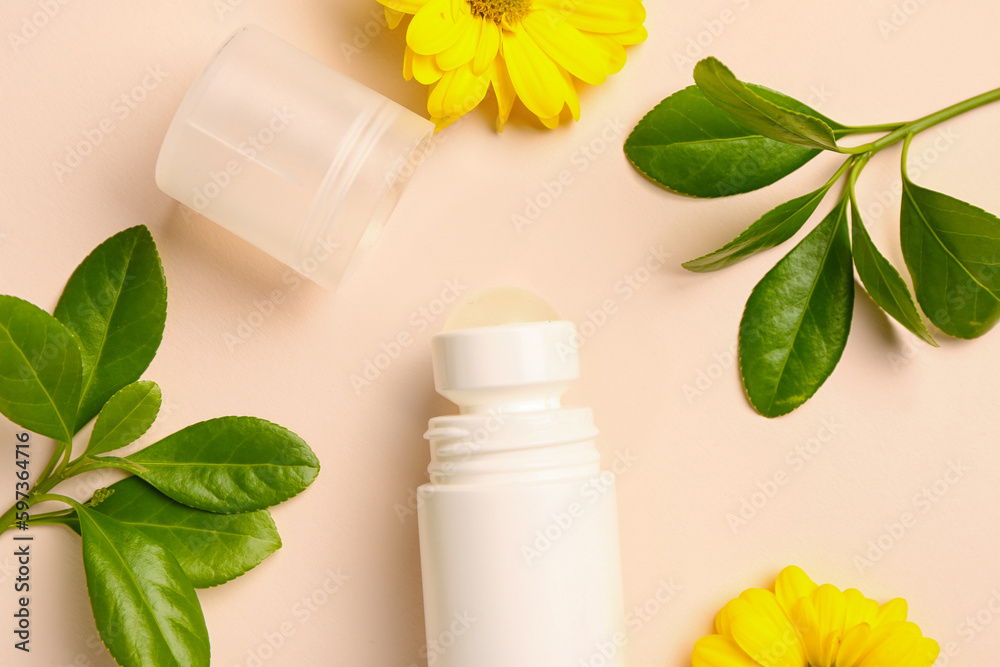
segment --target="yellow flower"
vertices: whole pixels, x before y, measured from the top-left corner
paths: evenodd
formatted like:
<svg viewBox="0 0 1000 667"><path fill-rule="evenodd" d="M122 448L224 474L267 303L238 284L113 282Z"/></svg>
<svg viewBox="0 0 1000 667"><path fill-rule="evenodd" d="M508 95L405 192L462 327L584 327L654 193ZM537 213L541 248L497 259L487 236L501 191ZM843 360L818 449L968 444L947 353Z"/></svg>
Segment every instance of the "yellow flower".
<svg viewBox="0 0 1000 667"><path fill-rule="evenodd" d="M749 589L725 605L715 618L715 634L701 638L695 644L692 656L693 667L930 667L937 658L940 648L934 640L923 637L918 626L906 620L907 605L905 600L898 598L880 606L854 589L841 591L828 583L818 587L799 567L789 566L778 575L774 592L756 588Z"/></svg>
<svg viewBox="0 0 1000 667"><path fill-rule="evenodd" d="M578 82L596 85L623 68L626 58L624 46L639 43L647 38L643 0L378 0L384 7L389 26L395 28L408 15L413 15L407 30L403 69L405 77L431 86L427 109L440 130L479 105L492 85L498 104L497 130L502 132L516 97L549 128L557 128L562 112L567 106L574 119L579 120L580 103L577 91Z"/></svg>

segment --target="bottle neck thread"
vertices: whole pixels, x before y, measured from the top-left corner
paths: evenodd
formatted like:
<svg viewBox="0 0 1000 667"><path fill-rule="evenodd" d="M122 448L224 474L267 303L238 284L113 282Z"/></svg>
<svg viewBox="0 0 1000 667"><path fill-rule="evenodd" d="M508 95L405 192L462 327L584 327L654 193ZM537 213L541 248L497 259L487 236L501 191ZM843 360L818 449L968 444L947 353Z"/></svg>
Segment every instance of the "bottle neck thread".
<svg viewBox="0 0 1000 667"><path fill-rule="evenodd" d="M597 431L593 424L591 412L588 408L562 408L530 412L509 412L493 411L469 413L432 419L425 437L430 441L431 461L428 470L431 483L437 486L478 484L507 484L536 483L589 478L600 474L600 456L594 441Z"/></svg>

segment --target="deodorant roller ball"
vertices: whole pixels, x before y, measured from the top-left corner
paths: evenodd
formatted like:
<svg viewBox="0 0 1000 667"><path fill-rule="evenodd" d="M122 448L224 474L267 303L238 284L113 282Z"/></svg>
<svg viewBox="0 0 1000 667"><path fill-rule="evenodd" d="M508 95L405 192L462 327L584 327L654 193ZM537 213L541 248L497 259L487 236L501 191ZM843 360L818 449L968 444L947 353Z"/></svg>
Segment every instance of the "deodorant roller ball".
<svg viewBox="0 0 1000 667"><path fill-rule="evenodd" d="M560 319L559 315L549 303L530 291L515 287L499 286L482 290L463 301L454 309L443 327L445 332L479 327L521 323L555 321Z"/></svg>

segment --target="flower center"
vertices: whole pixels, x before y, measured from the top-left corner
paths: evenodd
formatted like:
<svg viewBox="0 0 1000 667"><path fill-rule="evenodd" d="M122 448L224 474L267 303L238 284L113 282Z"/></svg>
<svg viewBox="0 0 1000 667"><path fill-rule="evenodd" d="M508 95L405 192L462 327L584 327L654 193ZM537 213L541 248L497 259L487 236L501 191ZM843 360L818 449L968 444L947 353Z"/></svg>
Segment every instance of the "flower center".
<svg viewBox="0 0 1000 667"><path fill-rule="evenodd" d="M501 24L505 22L509 25L517 22L527 14L531 7L531 0L468 0L473 15L479 16L486 20Z"/></svg>

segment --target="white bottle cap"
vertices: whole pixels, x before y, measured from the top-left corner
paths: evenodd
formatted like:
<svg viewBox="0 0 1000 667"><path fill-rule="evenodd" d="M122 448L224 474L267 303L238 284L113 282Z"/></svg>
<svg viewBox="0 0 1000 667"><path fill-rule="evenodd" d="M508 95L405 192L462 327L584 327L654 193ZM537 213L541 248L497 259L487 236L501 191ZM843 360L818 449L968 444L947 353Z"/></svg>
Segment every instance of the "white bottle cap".
<svg viewBox="0 0 1000 667"><path fill-rule="evenodd" d="M463 413L498 411L530 411L559 408L561 397L579 374L576 328L572 322L562 321L551 307L532 293L516 288L500 287L481 291L458 306L446 325L446 330L432 338L432 355L436 391L458 405Z"/></svg>
<svg viewBox="0 0 1000 667"><path fill-rule="evenodd" d="M370 247L391 212L407 180L419 162L433 130L432 123L341 74L258 27L248 26L234 33L192 85L168 129L156 166L156 182L163 191L325 286L335 289L356 252Z"/></svg>

